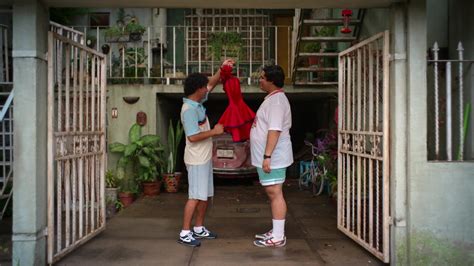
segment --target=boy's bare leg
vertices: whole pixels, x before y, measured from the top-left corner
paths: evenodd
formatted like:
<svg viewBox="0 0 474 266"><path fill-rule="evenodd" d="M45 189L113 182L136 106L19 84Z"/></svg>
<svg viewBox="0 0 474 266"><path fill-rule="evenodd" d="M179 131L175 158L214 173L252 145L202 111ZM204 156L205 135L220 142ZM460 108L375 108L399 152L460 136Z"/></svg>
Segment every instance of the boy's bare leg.
<svg viewBox="0 0 474 266"><path fill-rule="evenodd" d="M282 184L277 185L265 186L265 190L269 199L270 199L271 204L271 208L273 219L278 220L284 220L286 216L287 208L286 202L284 198L282 188Z"/></svg>
<svg viewBox="0 0 474 266"><path fill-rule="evenodd" d="M206 212L207 211L208 201L199 201L196 208L197 209L196 220L195 226L197 227L199 226L203 226Z"/></svg>
<svg viewBox="0 0 474 266"><path fill-rule="evenodd" d="M199 202L201 202L201 201L194 199L188 199L187 203L185 204L183 222L183 230L191 230L191 223L193 216L194 213Z"/></svg>

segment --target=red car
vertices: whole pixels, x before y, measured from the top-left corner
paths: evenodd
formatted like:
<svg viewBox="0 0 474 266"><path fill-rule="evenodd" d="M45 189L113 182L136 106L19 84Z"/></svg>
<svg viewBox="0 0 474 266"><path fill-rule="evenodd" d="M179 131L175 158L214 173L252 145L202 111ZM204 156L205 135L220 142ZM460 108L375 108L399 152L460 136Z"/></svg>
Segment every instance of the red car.
<svg viewBox="0 0 474 266"><path fill-rule="evenodd" d="M230 177L234 178L254 176L257 175L256 168L251 165L250 145L250 141L240 142L233 142L231 134L225 134L213 137L213 169L214 175L221 177Z"/></svg>

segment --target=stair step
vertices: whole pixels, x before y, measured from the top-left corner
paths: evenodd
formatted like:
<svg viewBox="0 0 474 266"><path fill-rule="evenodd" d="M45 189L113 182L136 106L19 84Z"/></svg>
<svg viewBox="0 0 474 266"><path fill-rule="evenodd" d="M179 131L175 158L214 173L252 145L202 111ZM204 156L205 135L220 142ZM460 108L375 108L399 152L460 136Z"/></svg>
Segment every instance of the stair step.
<svg viewBox="0 0 474 266"><path fill-rule="evenodd" d="M327 86L338 85L338 82L310 82L302 81L298 81L293 84L298 85L316 85Z"/></svg>
<svg viewBox="0 0 474 266"><path fill-rule="evenodd" d="M338 55L338 53L306 53L302 52L298 54L300 57L307 56L311 56L328 57L337 57Z"/></svg>
<svg viewBox="0 0 474 266"><path fill-rule="evenodd" d="M329 42L348 42L355 41L356 39L356 37L349 37L339 36L329 37L311 36L307 36L305 37L301 37L301 41L310 41Z"/></svg>
<svg viewBox="0 0 474 266"><path fill-rule="evenodd" d="M344 25L342 17L341 19L307 19L303 20L303 23L309 25L313 25L318 26L318 25L322 26L335 25ZM360 20L356 19L352 19L354 20L350 20L349 24L352 25L360 24Z"/></svg>
<svg viewBox="0 0 474 266"><path fill-rule="evenodd" d="M338 71L338 68L330 67L300 67L295 70L302 72L320 72L324 71L325 72Z"/></svg>

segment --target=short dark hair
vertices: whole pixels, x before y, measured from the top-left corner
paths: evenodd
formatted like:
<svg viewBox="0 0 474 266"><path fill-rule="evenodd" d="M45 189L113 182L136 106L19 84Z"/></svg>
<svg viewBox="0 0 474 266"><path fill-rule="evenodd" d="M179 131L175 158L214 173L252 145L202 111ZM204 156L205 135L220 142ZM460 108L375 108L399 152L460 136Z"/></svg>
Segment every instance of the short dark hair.
<svg viewBox="0 0 474 266"><path fill-rule="evenodd" d="M265 77L267 81L269 81L273 82L276 87L282 88L284 85L285 75L283 69L278 65L266 65L268 66L264 66L263 70L265 73Z"/></svg>
<svg viewBox="0 0 474 266"><path fill-rule="evenodd" d="M184 82L184 92L185 96L188 96L192 94L201 88L207 86L208 82L208 77L201 73L193 73L189 75L188 76Z"/></svg>

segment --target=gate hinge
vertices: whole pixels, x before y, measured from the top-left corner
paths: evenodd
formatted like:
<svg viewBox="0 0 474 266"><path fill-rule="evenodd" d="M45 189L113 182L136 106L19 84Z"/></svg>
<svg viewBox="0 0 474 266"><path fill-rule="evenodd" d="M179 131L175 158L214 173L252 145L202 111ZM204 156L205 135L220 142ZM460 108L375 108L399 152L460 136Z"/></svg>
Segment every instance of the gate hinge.
<svg viewBox="0 0 474 266"><path fill-rule="evenodd" d="M48 227L45 227L43 230L43 234L44 236L48 236Z"/></svg>

